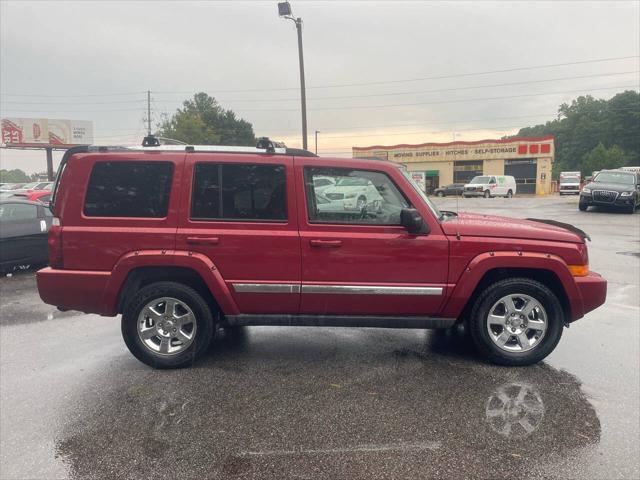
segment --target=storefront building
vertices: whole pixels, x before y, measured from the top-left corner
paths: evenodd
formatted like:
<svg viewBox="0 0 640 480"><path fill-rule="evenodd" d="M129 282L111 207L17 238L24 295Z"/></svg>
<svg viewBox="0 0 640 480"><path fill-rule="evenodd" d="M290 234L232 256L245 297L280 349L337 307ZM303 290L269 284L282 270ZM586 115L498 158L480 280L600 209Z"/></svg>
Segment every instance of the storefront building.
<svg viewBox="0 0 640 480"><path fill-rule="evenodd" d="M415 172L414 178L423 176L427 193L438 187L454 183L467 183L476 175L510 175L516 178L518 194L534 194L544 195L551 192L551 174L554 157L554 136L546 136L535 138L518 138L474 141L470 142L460 141L445 143L404 144L388 146L352 147L353 158L376 158L388 160L405 165L410 172Z"/></svg>

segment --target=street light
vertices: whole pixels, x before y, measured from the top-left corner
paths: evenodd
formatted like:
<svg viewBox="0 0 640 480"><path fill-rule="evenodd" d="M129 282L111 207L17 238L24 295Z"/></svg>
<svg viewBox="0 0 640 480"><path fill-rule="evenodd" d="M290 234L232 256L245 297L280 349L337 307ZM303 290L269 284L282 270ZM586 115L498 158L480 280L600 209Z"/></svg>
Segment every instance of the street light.
<svg viewBox="0 0 640 480"><path fill-rule="evenodd" d="M294 17L292 14L291 7L288 1L278 3L278 12L280 17L294 21L297 31L300 75L301 97L302 124L303 149L307 150L307 131L306 108L306 95L304 71L303 46L302 43L302 19Z"/></svg>

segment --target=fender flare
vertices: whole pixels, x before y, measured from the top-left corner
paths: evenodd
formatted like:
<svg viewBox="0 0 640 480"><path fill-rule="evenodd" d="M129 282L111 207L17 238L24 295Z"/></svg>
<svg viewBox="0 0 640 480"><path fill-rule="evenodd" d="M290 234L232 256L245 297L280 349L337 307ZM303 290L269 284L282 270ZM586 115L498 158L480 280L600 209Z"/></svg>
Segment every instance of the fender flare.
<svg viewBox="0 0 640 480"><path fill-rule="evenodd" d="M199 253L179 250L140 250L127 253L119 258L113 269L103 295L103 309L113 315L117 315L117 304L121 291L130 272L139 267L183 267L193 270L200 275L223 313L227 315L238 315L240 312L232 294L214 263L205 255Z"/></svg>
<svg viewBox="0 0 640 480"><path fill-rule="evenodd" d="M584 316L584 308L581 295L565 261L557 255L534 252L512 251L498 251L479 254L470 261L464 269L450 295L441 311L440 315L449 318L457 318L462 314L463 310L474 291L476 287L488 271L499 268L523 268L550 272L556 275L563 287L569 302L570 321L576 320Z"/></svg>

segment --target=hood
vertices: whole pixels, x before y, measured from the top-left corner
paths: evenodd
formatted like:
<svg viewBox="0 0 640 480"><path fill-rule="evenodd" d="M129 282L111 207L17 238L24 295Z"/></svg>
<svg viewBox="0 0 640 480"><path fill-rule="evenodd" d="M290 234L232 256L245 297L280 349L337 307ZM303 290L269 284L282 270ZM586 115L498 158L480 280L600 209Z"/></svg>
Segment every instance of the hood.
<svg viewBox="0 0 640 480"><path fill-rule="evenodd" d="M618 192L632 191L635 190L635 185L631 184L611 183L595 182L590 182L584 187L593 190L608 190Z"/></svg>
<svg viewBox="0 0 640 480"><path fill-rule="evenodd" d="M465 236L515 238L580 243L584 242L585 234L571 225L563 226L558 222L552 225L543 220L527 220L505 217L461 212L457 216L441 223L445 234L453 236L458 235ZM568 229L573 228L574 232Z"/></svg>

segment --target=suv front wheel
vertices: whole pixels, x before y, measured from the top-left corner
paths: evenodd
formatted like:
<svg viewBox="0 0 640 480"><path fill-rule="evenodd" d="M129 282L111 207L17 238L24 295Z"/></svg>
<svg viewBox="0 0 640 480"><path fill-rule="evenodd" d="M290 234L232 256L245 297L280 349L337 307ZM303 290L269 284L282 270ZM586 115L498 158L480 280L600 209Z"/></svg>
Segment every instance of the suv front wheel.
<svg viewBox="0 0 640 480"><path fill-rule="evenodd" d="M157 282L142 288L127 305L122 316L121 328L124 341L132 354L142 362L155 368L178 368L190 365L206 351L213 337L214 329L214 322L211 310L200 294L184 284L172 282Z"/></svg>
<svg viewBox="0 0 640 480"><path fill-rule="evenodd" d="M469 320L470 333L478 350L492 362L500 365L515 366L531 365L540 361L553 351L561 337L564 323L564 312L558 299L552 291L539 282L526 278L512 278L497 282L489 286L475 301Z"/></svg>

